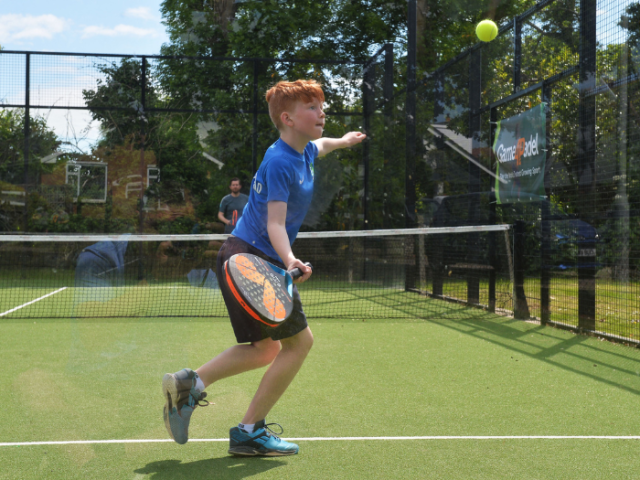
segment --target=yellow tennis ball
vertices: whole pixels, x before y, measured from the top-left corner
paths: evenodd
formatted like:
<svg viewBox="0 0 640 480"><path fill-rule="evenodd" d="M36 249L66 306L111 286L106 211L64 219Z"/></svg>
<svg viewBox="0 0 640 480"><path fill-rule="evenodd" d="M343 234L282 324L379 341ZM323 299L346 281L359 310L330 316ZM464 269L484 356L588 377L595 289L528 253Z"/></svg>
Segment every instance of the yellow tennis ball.
<svg viewBox="0 0 640 480"><path fill-rule="evenodd" d="M476 29L476 33L479 39L484 42L488 42L492 40L497 36L498 32L498 27L493 21L489 20L483 20L477 25Z"/></svg>

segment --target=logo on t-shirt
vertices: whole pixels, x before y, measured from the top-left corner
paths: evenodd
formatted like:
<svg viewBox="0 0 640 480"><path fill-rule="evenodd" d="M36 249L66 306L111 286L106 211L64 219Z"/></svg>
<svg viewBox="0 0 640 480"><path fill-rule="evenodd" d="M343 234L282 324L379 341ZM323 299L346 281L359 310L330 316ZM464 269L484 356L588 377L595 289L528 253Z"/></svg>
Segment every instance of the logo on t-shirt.
<svg viewBox="0 0 640 480"><path fill-rule="evenodd" d="M261 183L256 180L256 177L254 177L253 182L253 188L259 195L261 192L263 187Z"/></svg>
<svg viewBox="0 0 640 480"><path fill-rule="evenodd" d="M314 178L314 163L311 163L310 165L310 169L312 178Z"/></svg>

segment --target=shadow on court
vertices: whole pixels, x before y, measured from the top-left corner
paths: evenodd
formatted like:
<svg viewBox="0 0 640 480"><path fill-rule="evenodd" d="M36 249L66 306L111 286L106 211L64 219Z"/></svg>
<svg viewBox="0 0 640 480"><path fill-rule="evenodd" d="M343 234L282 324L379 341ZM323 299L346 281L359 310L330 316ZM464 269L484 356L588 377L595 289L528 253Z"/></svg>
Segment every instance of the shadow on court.
<svg viewBox="0 0 640 480"><path fill-rule="evenodd" d="M527 356L547 364L601 383L624 390L635 395L640 395L640 385L638 381L640 374L640 353L637 348L609 343L586 335L572 333L549 326L533 325L520 320L495 318L443 321L437 323L452 330L481 339L520 355Z"/></svg>
<svg viewBox="0 0 640 480"><path fill-rule="evenodd" d="M499 316L484 310L466 307L459 304L445 302L433 299L417 299L393 304L393 309L421 319L436 323L455 332L481 339L520 355L526 356L564 370L640 396L640 350L629 346L617 345L591 337L548 326L537 325L508 317ZM424 312L419 315L414 314L418 302L424 306ZM380 299L368 299L383 306L388 306Z"/></svg>
<svg viewBox="0 0 640 480"><path fill-rule="evenodd" d="M262 458L238 458L230 457L214 458L184 463L180 460L168 460L152 462L142 468L134 470L134 474L147 475L149 480L166 480L189 479L197 478L202 480L215 479L233 480L251 477L275 468L287 465L286 461Z"/></svg>

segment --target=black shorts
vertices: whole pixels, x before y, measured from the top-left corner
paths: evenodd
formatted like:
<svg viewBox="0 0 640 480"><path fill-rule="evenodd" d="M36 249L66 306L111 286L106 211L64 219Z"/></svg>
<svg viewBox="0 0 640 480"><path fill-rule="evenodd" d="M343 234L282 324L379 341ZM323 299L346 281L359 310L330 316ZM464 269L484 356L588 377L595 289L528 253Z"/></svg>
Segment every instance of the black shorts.
<svg viewBox="0 0 640 480"><path fill-rule="evenodd" d="M248 253L258 256L275 265L284 269L285 266L239 238L230 236L224 243L218 253L216 266L220 289L222 293L238 343L256 342L268 338L279 340L291 337L308 327L306 316L303 310L299 293L295 284L293 288L293 310L291 316L284 322L276 327L270 327L254 319L239 305L228 287L224 273L224 264L228 258L239 253Z"/></svg>

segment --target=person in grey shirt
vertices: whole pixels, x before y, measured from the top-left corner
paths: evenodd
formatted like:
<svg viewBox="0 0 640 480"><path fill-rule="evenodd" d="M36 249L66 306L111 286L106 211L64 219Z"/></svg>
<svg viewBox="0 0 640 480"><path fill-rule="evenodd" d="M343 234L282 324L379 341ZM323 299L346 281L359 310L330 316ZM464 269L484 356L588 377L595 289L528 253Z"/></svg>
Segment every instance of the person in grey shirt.
<svg viewBox="0 0 640 480"><path fill-rule="evenodd" d="M232 233L235 226L242 215L244 207L245 207L248 201L248 196L239 192L242 186L239 178L234 178L230 180L229 188L231 193L223 198L219 208L218 219L225 224L225 228L224 233Z"/></svg>

